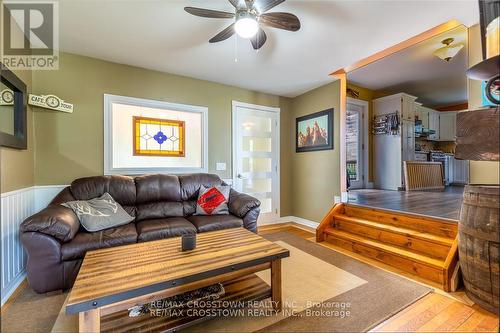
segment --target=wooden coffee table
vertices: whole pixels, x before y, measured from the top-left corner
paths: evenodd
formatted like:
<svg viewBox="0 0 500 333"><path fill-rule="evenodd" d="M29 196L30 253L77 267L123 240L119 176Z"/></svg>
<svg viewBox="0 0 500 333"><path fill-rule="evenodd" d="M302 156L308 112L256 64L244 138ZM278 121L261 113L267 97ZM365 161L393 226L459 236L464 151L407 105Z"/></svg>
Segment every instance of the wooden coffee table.
<svg viewBox="0 0 500 333"><path fill-rule="evenodd" d="M173 331L207 319L203 317L178 316L174 317L128 317L128 308L221 282L227 291L221 300L245 302L259 300L271 297L274 309L278 311L282 308L281 283L281 259L289 256L288 250L261 237L243 228L237 228L198 234L196 250L181 252L181 238L177 238L134 244L87 252L66 305L66 313L70 314L79 313L79 332L122 331L128 330L153 332ZM271 268L271 288L253 273Z"/></svg>

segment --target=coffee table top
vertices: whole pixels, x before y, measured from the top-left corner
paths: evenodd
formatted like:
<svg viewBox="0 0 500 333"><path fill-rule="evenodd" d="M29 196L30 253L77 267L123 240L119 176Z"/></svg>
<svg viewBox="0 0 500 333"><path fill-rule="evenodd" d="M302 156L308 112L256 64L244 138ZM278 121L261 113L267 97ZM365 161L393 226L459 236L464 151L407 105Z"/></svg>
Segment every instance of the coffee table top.
<svg viewBox="0 0 500 333"><path fill-rule="evenodd" d="M222 274L290 256L288 250L257 235L243 228L236 228L198 234L196 250L181 252L181 238L179 237L103 249L87 252L68 300L66 308L66 313L75 313L93 309L135 297L144 295Z"/></svg>

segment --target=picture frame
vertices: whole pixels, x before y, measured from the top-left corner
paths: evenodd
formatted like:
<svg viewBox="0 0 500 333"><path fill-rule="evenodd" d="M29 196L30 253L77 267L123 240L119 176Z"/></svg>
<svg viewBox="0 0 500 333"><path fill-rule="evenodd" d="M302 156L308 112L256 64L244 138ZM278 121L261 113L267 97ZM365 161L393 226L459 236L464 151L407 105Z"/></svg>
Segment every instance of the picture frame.
<svg viewBox="0 0 500 333"><path fill-rule="evenodd" d="M10 119L9 124L10 129L6 131L0 130L0 146L22 150L27 150L27 87L25 83L11 71L0 62L0 79L1 83L0 92L3 94L0 102L1 112L3 113L8 111L13 117L6 117ZM5 121L5 117L0 117L0 121Z"/></svg>
<svg viewBox="0 0 500 333"><path fill-rule="evenodd" d="M296 118L296 138L295 142L296 148L296 153L303 152L330 150L334 149L333 135L334 109L330 108L325 110L308 115Z"/></svg>

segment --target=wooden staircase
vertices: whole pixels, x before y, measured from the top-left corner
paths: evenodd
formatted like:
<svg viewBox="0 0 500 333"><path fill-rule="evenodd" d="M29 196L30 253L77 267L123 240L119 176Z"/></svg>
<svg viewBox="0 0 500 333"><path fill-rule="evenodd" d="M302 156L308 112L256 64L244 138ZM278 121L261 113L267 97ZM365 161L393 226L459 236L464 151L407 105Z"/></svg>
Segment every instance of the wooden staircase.
<svg viewBox="0 0 500 333"><path fill-rule="evenodd" d="M452 291L452 276L458 263L457 238L457 223L449 220L411 214L361 206L345 204L336 204L322 221L316 231L317 242L328 242L342 248L379 261L431 281L438 283L446 291Z"/></svg>

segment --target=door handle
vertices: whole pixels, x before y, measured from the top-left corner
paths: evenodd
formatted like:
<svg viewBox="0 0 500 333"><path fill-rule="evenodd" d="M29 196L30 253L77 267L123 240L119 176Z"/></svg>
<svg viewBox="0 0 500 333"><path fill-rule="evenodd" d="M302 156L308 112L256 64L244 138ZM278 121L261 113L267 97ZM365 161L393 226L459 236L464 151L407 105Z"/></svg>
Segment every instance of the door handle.
<svg viewBox="0 0 500 333"><path fill-rule="evenodd" d="M238 174L237 177L239 179L246 179L240 174Z"/></svg>

